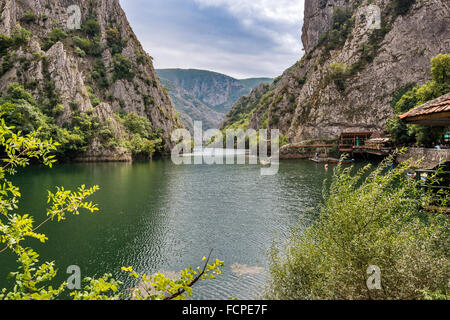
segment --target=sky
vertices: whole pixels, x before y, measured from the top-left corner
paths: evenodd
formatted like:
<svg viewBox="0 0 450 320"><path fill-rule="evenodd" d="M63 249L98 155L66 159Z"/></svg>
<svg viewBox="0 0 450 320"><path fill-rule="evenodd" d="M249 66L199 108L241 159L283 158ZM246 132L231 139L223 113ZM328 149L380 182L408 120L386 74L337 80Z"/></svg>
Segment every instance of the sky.
<svg viewBox="0 0 450 320"><path fill-rule="evenodd" d="M134 31L145 49L153 58L154 67L158 69L167 68L200 69L218 72L240 79L254 77L276 77L300 59L303 54L301 40L301 29L303 21L304 0L119 0Z"/></svg>

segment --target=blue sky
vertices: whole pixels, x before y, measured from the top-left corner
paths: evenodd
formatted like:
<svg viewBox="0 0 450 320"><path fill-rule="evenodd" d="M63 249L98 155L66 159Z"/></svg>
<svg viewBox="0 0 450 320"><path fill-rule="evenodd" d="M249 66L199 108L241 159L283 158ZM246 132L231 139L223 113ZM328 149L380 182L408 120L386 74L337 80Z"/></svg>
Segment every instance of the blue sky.
<svg viewBox="0 0 450 320"><path fill-rule="evenodd" d="M258 77L276 77L302 57L303 53L300 37L303 20L303 0L119 0L126 13L131 25L145 49L154 59L155 68L190 68L210 70L223 73L237 78Z"/></svg>

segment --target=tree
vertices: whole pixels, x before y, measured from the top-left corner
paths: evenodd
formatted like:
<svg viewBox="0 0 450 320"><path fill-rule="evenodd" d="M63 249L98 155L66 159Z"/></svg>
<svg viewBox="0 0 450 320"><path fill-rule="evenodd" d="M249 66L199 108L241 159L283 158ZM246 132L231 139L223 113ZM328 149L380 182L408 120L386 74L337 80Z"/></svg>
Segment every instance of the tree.
<svg viewBox="0 0 450 320"><path fill-rule="evenodd" d="M304 222L292 235L286 246L279 251L275 245L271 252L270 265L271 278L265 292L267 298L274 299L422 299L432 296L449 297L448 279L449 261L449 220L445 215L425 213L424 206L437 200L448 202L449 192L444 192L437 196L423 190L417 180L409 178L406 174L414 164L406 163L386 172L386 167L392 168L392 156L373 170L368 166L356 172L351 168L338 167L335 171L330 188L324 188L324 202L318 208L315 222ZM380 269L381 289L373 290L368 285L370 266Z"/></svg>
<svg viewBox="0 0 450 320"><path fill-rule="evenodd" d="M81 211L94 212L98 210L98 206L86 199L99 190L98 186L87 188L83 185L73 192L62 188L56 188L56 192L48 192L48 201L47 218L37 225L31 215L19 213L20 190L12 184L8 177L15 174L17 169L29 165L32 159L41 161L45 165L51 167L55 161L54 156L50 154L55 151L59 144L52 141L41 140L37 131L24 135L20 132L14 132L14 128L7 126L4 119L0 117L0 146L4 156L1 160L0 175L0 255L8 250L17 256L18 270L9 274L15 281L13 288L0 290L0 300L47 300L56 299L63 293L67 286L65 282L55 287L48 284L57 274L54 262L39 263L39 254L30 247L25 246L26 240L37 239L44 244L48 239L45 234L39 233L39 229L44 225L52 221L65 221L69 215L79 215ZM145 287L151 294L135 291L132 298L139 299L163 299L167 300L182 299L192 294L192 286L200 280L212 279L221 272L223 261L217 260L210 264L209 259L205 259L205 266L195 271L191 268L181 271L179 279L172 280L161 274L149 276L134 272L131 267L122 268L135 278L145 283ZM70 295L76 300L95 300L118 299L123 297L124 293L120 291L121 282L114 280L111 274L106 274L99 279L87 278L83 281L87 284L82 290L73 291Z"/></svg>
<svg viewBox="0 0 450 320"><path fill-rule="evenodd" d="M431 73L432 81L429 81L423 85L415 87L408 91L395 103L394 108L396 115L388 122L387 129L392 135L392 141L398 145L404 145L416 141L419 145L423 145L430 148L434 143L439 142L447 128L443 127L435 127L431 128L426 126L410 125L406 125L398 119L398 115L402 114L416 107L450 92L450 54L439 54L431 60Z"/></svg>

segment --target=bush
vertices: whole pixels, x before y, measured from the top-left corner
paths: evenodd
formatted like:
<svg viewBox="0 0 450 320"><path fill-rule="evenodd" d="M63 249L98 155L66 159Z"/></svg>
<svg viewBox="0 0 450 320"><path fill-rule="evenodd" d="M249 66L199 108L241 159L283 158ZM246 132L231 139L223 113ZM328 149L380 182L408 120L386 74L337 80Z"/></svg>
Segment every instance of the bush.
<svg viewBox="0 0 450 320"><path fill-rule="evenodd" d="M122 40L120 33L117 29L113 28L109 28L111 29L106 30L106 34L107 42L108 46L112 49L112 55L118 54L122 53L123 49L126 44L126 41Z"/></svg>
<svg viewBox="0 0 450 320"><path fill-rule="evenodd" d="M92 41L86 38L82 38L75 35L72 39L75 45L77 46L89 55L94 56L100 56L102 51L101 44L95 41Z"/></svg>
<svg viewBox="0 0 450 320"><path fill-rule="evenodd" d="M393 2L393 6L394 10L397 15L403 15L407 13L411 7L415 2L415 0L394 0Z"/></svg>
<svg viewBox="0 0 450 320"><path fill-rule="evenodd" d="M91 75L94 80L95 80L100 88L108 88L109 86L109 81L107 75L106 68L102 59L97 59L94 65L94 67Z"/></svg>
<svg viewBox="0 0 450 320"><path fill-rule="evenodd" d="M339 90L344 91L346 86L346 85L345 81L349 74L348 67L344 64L335 62L329 65L329 73L328 75L329 79L334 81Z"/></svg>
<svg viewBox="0 0 450 320"><path fill-rule="evenodd" d="M113 67L114 77L116 80L119 79L123 79L130 80L134 77L134 73L132 70L132 64L130 60L124 56L120 54L115 54L113 58Z"/></svg>
<svg viewBox="0 0 450 320"><path fill-rule="evenodd" d="M37 17L36 17L35 13L31 10L26 10L24 13L24 14L21 19L22 22L26 23L30 23L35 22Z"/></svg>
<svg viewBox="0 0 450 320"><path fill-rule="evenodd" d="M27 44L30 40L31 36L31 32L24 28L17 28L12 32L11 39L12 43L17 47Z"/></svg>
<svg viewBox="0 0 450 320"><path fill-rule="evenodd" d="M316 221L303 224L302 229L294 232L286 247L281 251L274 247L271 252L270 265L271 279L266 288L266 298L273 299L301 300L308 299L423 299L425 290L448 296L449 245L448 240L450 227L448 218L443 215L434 215L424 212L423 206L433 201L433 195L423 192L417 180L408 178L406 174L411 168L411 164L402 165L386 172L386 167L391 165L392 157L382 163L373 172L369 166L353 174L352 168L339 167L335 170L329 192L324 191L324 203L318 209L319 216ZM377 266L381 272L381 290L368 290L368 266Z"/></svg>
<svg viewBox="0 0 450 320"><path fill-rule="evenodd" d="M138 134L141 136L146 138L150 137L152 130L152 124L147 118L140 116L133 112L131 112L122 118L123 125L130 131L128 132L130 132L134 134Z"/></svg>
<svg viewBox="0 0 450 320"><path fill-rule="evenodd" d="M6 92L7 96L7 98L16 102L20 100L24 100L30 104L35 106L36 102L32 95L24 89L24 88L21 84L14 82L13 82L8 85Z"/></svg>
<svg viewBox="0 0 450 320"><path fill-rule="evenodd" d="M2 57L6 54L8 50L12 45L13 44L12 39L8 36L4 34L0 34L0 57Z"/></svg>
<svg viewBox="0 0 450 320"><path fill-rule="evenodd" d="M48 38L51 42L55 43L64 39L68 37L68 35L66 32L59 28L54 28L49 32L48 37Z"/></svg>
<svg viewBox="0 0 450 320"><path fill-rule="evenodd" d="M99 23L97 21L90 19L89 19L82 25L82 29L85 33L87 36L92 37L98 36L100 33L101 28L100 27Z"/></svg>
<svg viewBox="0 0 450 320"><path fill-rule="evenodd" d="M92 106L94 107L98 106L101 102L99 98L96 96L95 95L93 89L90 87L86 87L86 89L88 93Z"/></svg>
<svg viewBox="0 0 450 320"><path fill-rule="evenodd" d="M450 54L439 54L431 60L431 72L432 80L437 83L445 85L450 86ZM446 88L450 90L449 86Z"/></svg>

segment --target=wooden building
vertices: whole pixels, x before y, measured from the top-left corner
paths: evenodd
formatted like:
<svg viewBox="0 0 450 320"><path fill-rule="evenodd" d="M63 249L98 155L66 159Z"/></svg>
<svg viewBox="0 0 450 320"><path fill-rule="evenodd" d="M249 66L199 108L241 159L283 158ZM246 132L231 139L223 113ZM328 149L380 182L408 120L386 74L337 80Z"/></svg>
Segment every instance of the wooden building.
<svg viewBox="0 0 450 320"><path fill-rule="evenodd" d="M400 116L399 115L400 119L407 123L414 124L429 126L438 126L443 127L450 126L450 93L449 93L438 98L428 102L411 110Z"/></svg>

